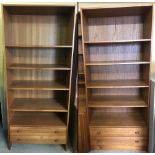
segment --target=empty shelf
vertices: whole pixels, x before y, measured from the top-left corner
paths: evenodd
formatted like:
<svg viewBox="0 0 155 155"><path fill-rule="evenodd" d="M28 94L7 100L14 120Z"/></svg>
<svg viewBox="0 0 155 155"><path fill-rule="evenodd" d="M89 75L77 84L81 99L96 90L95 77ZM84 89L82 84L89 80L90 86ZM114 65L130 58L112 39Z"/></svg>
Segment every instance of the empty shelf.
<svg viewBox="0 0 155 155"><path fill-rule="evenodd" d="M144 100L139 96L133 96L135 95L129 96L127 96L123 95L125 96L121 95L123 96L119 95L121 96L115 95L112 96L108 95L110 96L106 95L108 96L94 96L89 99L88 103L88 107L146 107L148 106Z"/></svg>
<svg viewBox="0 0 155 155"><path fill-rule="evenodd" d="M66 125L64 121L63 120L63 116L62 118L58 115L54 113L42 113L28 112L22 113L24 112L18 112L14 113L12 118L10 122L10 125L13 126L33 126L31 127L39 126L37 127L41 126L44 127L46 126L59 127L66 127Z"/></svg>
<svg viewBox="0 0 155 155"><path fill-rule="evenodd" d="M33 98L17 98L19 99L14 99L13 103L10 109L12 110L10 111L32 111L53 112L67 112L67 106L63 105L63 103L58 101L55 99L35 98L37 99Z"/></svg>
<svg viewBox="0 0 155 155"><path fill-rule="evenodd" d="M7 68L12 69L44 69L59 70L70 70L70 68L64 65L49 64L13 64L11 65Z"/></svg>
<svg viewBox="0 0 155 155"><path fill-rule="evenodd" d="M17 81L13 81L11 84L9 89L27 89L31 90L35 89L42 90L69 90L69 88L66 88L68 87L64 85L55 81L33 81L25 80L27 81L21 80L19 81L18 79Z"/></svg>
<svg viewBox="0 0 155 155"><path fill-rule="evenodd" d="M144 120L143 119L142 113L141 115L140 112L135 111L133 112L96 112L92 113L90 121L90 127L137 127L144 126L146 125Z"/></svg>
<svg viewBox="0 0 155 155"><path fill-rule="evenodd" d="M144 82L140 80L105 80L103 81L94 81L88 82L87 87L88 88L136 88L145 87L149 87L149 85Z"/></svg>

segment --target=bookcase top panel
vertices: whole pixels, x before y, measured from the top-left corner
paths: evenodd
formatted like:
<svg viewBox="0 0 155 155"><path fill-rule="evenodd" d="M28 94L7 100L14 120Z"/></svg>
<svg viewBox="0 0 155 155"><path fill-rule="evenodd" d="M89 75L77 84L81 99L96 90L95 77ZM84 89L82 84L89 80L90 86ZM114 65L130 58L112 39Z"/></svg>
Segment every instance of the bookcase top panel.
<svg viewBox="0 0 155 155"><path fill-rule="evenodd" d="M44 5L43 6L35 5L36 6L32 5L28 6L16 5L18 6L14 5L3 5L3 8L5 8L9 14L13 14L18 15L18 14L23 15L44 15L42 14L47 15L63 15L72 13L75 9L75 6L52 6L46 5L48 6Z"/></svg>
<svg viewBox="0 0 155 155"><path fill-rule="evenodd" d="M97 17L95 16L101 17L99 16L105 17L120 16L130 16L139 15L143 15L149 11L151 8L152 10L152 6L137 6L135 7L126 7L110 8L86 8L88 9L83 8L82 10L85 15L87 15L87 17Z"/></svg>

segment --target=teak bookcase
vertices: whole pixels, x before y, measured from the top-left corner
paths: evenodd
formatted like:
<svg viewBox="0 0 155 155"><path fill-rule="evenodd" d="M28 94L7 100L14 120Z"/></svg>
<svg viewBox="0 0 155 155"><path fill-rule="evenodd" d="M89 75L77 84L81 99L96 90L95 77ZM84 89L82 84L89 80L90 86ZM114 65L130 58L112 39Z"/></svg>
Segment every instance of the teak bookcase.
<svg viewBox="0 0 155 155"><path fill-rule="evenodd" d="M85 81L84 66L83 57L82 42L81 25L80 13L79 15L78 18L78 151L79 153L88 152L89 148L88 141L88 130L87 119L86 104L86 100L85 85Z"/></svg>
<svg viewBox="0 0 155 155"><path fill-rule="evenodd" d="M118 150L140 150L147 151L148 129L148 114L149 100L150 78L150 66L151 44L152 14L152 5L146 6L121 7L105 8L81 8L81 18L84 56L84 68L86 76L86 97L89 119L89 125L90 143L91 149Z"/></svg>
<svg viewBox="0 0 155 155"><path fill-rule="evenodd" d="M6 89L7 93L8 126L8 131L9 145L16 143L49 144L67 144L70 101L70 94L72 71L72 62L74 43L75 19L75 5L64 6L44 5L3 5L4 26L6 67L7 87Z"/></svg>

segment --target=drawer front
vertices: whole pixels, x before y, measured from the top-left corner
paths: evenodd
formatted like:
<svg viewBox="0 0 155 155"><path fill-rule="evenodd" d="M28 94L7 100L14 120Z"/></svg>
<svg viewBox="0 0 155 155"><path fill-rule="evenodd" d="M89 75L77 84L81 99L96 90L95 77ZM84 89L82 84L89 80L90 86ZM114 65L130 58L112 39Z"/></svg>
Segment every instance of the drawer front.
<svg viewBox="0 0 155 155"><path fill-rule="evenodd" d="M141 137L104 137L92 138L91 136L91 149L103 149L120 150L145 150L146 148L147 140L145 138Z"/></svg>
<svg viewBox="0 0 155 155"><path fill-rule="evenodd" d="M147 135L147 131L146 128L90 128L90 133L91 137L101 136L106 137L130 137L130 136L135 137L142 137Z"/></svg>
<svg viewBox="0 0 155 155"><path fill-rule="evenodd" d="M11 143L24 143L41 144L65 144L66 142L66 128L49 128L31 127L10 127L10 137Z"/></svg>

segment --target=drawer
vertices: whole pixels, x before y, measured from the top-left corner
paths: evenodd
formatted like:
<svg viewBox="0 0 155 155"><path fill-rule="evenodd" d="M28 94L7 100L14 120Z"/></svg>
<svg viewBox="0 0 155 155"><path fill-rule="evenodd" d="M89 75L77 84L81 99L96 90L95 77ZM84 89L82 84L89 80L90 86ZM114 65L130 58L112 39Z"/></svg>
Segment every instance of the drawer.
<svg viewBox="0 0 155 155"><path fill-rule="evenodd" d="M91 137L101 136L106 137L130 137L130 136L135 137L142 137L147 135L147 132L146 128L91 128L90 126L90 133Z"/></svg>
<svg viewBox="0 0 155 155"><path fill-rule="evenodd" d="M116 150L145 150L146 148L147 140L143 137L104 137L92 138L91 136L91 149L99 149Z"/></svg>
<svg viewBox="0 0 155 155"><path fill-rule="evenodd" d="M10 127L10 139L11 143L24 143L41 144L65 144L66 142L66 128L54 128L46 127L48 128L38 127Z"/></svg>

